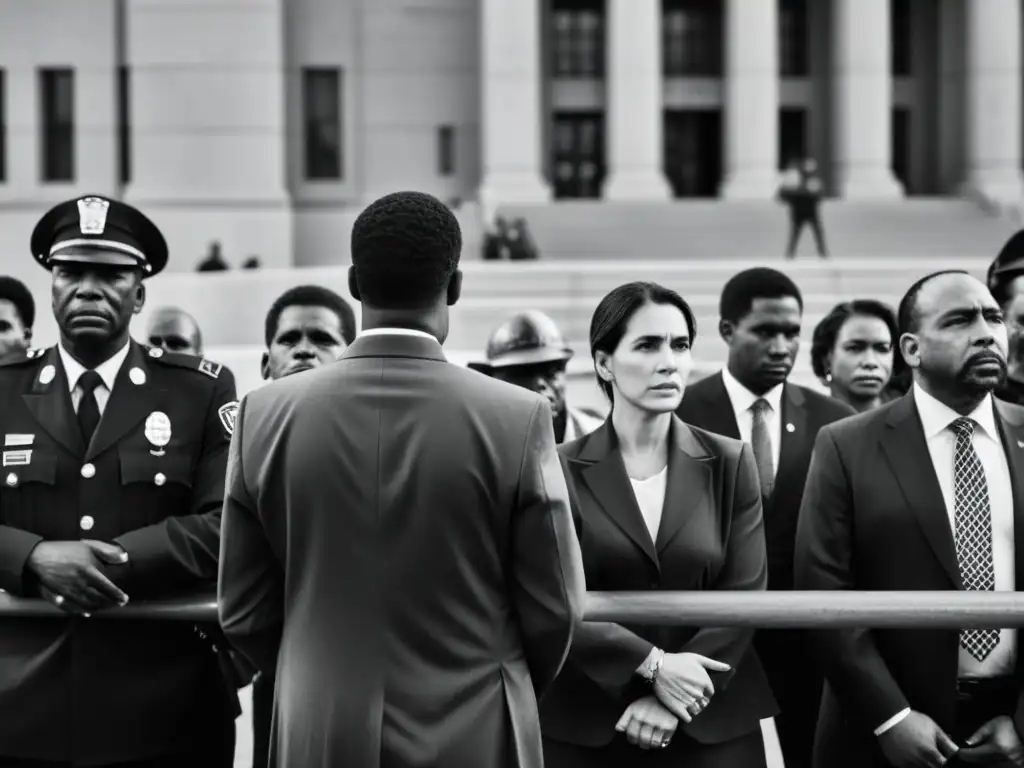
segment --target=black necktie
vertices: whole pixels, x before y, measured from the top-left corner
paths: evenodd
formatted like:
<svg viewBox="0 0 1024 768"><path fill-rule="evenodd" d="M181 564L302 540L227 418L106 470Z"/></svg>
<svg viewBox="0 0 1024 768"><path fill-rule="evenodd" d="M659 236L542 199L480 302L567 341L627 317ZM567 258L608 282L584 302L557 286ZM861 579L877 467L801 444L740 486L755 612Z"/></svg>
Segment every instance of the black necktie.
<svg viewBox="0 0 1024 768"><path fill-rule="evenodd" d="M102 378L96 371L90 370L82 374L77 382L81 393L77 414L79 424L85 444L88 446L100 420L100 413L95 394L95 389L103 384Z"/></svg>
<svg viewBox="0 0 1024 768"><path fill-rule="evenodd" d="M774 460L767 420L772 406L763 398L759 398L752 405L750 409L753 413L752 428L752 446L759 477L762 502L766 502L771 495L774 484Z"/></svg>

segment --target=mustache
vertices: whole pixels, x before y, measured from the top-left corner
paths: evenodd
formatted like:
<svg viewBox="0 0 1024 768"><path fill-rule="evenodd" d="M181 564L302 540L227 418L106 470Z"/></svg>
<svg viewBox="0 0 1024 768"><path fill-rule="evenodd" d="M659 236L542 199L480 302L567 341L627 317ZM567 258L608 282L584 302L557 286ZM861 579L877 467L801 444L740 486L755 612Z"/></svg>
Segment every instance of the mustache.
<svg viewBox="0 0 1024 768"><path fill-rule="evenodd" d="M1002 369L1006 370L1007 363L1004 357L991 350L986 350L977 353L968 358L965 363L964 368L979 364L992 363L998 364Z"/></svg>

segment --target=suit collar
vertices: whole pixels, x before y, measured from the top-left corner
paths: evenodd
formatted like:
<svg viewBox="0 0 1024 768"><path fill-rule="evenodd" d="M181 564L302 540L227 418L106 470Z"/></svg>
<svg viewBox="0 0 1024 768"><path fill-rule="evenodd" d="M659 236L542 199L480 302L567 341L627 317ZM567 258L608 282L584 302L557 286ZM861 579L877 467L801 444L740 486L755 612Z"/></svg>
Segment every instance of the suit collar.
<svg viewBox="0 0 1024 768"><path fill-rule="evenodd" d="M914 399L925 437L928 440L945 430L954 422L961 417L961 415L928 393L916 383L913 386ZM996 413L993 405L994 399L989 394L968 417L981 427L988 436L995 440L999 440L999 432L996 423Z"/></svg>
<svg viewBox="0 0 1024 768"><path fill-rule="evenodd" d="M124 345L117 353L94 369L100 376L107 391L112 393L117 376L130 352L131 346L130 342ZM71 355L63 346L58 344L57 349L65 373L69 391L74 391L81 376L87 369L75 359Z"/></svg>
<svg viewBox="0 0 1024 768"><path fill-rule="evenodd" d="M781 383L761 395L755 394L737 380L726 367L721 370L721 380L727 394L735 412L737 413L749 410L758 399L765 399L774 413L779 413L781 409L784 390L789 389L785 383Z"/></svg>
<svg viewBox="0 0 1024 768"><path fill-rule="evenodd" d="M71 400L68 378L56 346L48 349L40 360L42 364L35 372L31 391L22 395L23 401L36 420L51 437L76 456L82 456L85 448Z"/></svg>
<svg viewBox="0 0 1024 768"><path fill-rule="evenodd" d="M698 382L699 388L693 392L699 394L708 406L704 414L704 420L700 423L712 432L736 439L742 439L732 402L724 383L724 370L710 376L705 380L709 383Z"/></svg>
<svg viewBox="0 0 1024 768"><path fill-rule="evenodd" d="M580 442L577 455L569 457L570 466L580 471L582 478L604 511L645 554L655 567L659 569L659 553L694 519L693 508L710 497L710 466L715 457L690 427L673 415L669 438L668 475L661 521L656 542L652 540L636 501L618 446L618 440L610 419Z"/></svg>
<svg viewBox="0 0 1024 768"><path fill-rule="evenodd" d="M426 334L412 332L392 333L390 329L380 329L381 332L363 332L344 352L341 359L372 358L388 357L413 358L446 362L442 347L436 339Z"/></svg>

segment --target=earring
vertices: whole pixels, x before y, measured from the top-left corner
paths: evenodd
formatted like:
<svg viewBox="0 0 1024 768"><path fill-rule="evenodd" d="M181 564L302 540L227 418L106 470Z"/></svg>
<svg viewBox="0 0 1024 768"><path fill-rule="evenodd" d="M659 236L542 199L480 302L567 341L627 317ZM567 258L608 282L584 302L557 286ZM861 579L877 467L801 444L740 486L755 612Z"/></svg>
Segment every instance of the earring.
<svg viewBox="0 0 1024 768"><path fill-rule="evenodd" d="M833 379L832 374L830 373L826 373L825 378L825 379L827 383L831 383Z"/></svg>

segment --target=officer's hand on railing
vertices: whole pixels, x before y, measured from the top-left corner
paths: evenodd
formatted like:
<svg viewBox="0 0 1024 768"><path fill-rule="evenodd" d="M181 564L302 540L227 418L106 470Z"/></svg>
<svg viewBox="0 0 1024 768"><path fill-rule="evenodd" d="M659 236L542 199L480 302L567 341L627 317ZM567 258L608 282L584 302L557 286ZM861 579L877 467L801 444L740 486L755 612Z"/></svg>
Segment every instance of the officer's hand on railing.
<svg viewBox="0 0 1024 768"><path fill-rule="evenodd" d="M666 654L654 685L654 691L659 701L675 715L686 723L690 722L706 706L716 691L707 671L726 672L731 669L730 665L693 653Z"/></svg>
<svg viewBox="0 0 1024 768"><path fill-rule="evenodd" d="M41 595L62 609L72 614L87 615L94 611L127 604L129 597L105 576L102 569L109 564L125 564L128 556L116 545L90 540L86 541L43 541L34 548L29 556L26 567L38 580Z"/></svg>
<svg viewBox="0 0 1024 768"><path fill-rule="evenodd" d="M965 763L976 764L1001 764L1020 767L1024 765L1024 745L1010 717L1001 716L987 722L978 729L967 741L965 745L958 753L958 759Z"/></svg>
<svg viewBox="0 0 1024 768"><path fill-rule="evenodd" d="M939 768L958 751L957 745L929 716L912 710L904 719L877 737L879 745L889 764L897 768Z"/></svg>
<svg viewBox="0 0 1024 768"><path fill-rule="evenodd" d="M629 743L645 750L667 746L675 733L679 722L678 718L653 696L646 696L631 703L626 709L616 725L616 731L625 734Z"/></svg>

